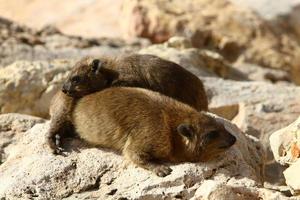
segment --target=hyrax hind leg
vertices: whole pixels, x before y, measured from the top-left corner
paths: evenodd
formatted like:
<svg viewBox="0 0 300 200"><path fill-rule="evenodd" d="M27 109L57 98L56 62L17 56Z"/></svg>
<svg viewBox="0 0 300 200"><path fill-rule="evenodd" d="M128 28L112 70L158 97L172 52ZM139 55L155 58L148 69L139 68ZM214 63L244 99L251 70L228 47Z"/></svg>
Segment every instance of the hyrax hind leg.
<svg viewBox="0 0 300 200"><path fill-rule="evenodd" d="M123 154L127 159L131 161L135 164L145 169L149 170L153 172L158 176L160 177L164 177L172 173L172 169L169 167L161 164L155 163L155 158L153 158L149 149L147 151L147 146L140 146L143 144L138 144L136 145L131 143L129 138L123 150Z"/></svg>

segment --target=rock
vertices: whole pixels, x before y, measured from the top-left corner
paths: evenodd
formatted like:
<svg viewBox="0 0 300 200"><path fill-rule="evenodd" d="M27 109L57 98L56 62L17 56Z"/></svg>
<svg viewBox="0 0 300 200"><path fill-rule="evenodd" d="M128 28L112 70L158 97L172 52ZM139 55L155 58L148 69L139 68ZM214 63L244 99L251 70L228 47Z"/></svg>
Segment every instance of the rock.
<svg viewBox="0 0 300 200"><path fill-rule="evenodd" d="M272 151L277 162L283 165L290 165L284 172L284 176L286 181L286 184L290 187L293 194L300 194L300 179L299 175L300 159L300 117L295 121L288 126L277 131L271 135L270 139L270 143Z"/></svg>
<svg viewBox="0 0 300 200"><path fill-rule="evenodd" d="M176 198L189 199L195 196L195 192L205 183L210 180L216 181L220 185L231 187L244 188L252 188L254 192L250 195L256 196L259 191L263 165L262 150L258 140L241 132L238 128L229 122L222 119L218 118L225 125L226 129L237 137L237 143L223 155L213 161L206 163L184 163L170 166L173 170L172 174L164 178L158 177L152 173L143 169L137 167L125 161L123 157L113 152L104 150L99 148L90 147L77 139L65 139L63 143L66 149L65 156L58 156L52 155L49 147L46 142L47 132L50 123L37 124L28 131L20 133L21 137L19 137L13 150L9 154L5 162L0 165L0 198L13 199L19 198L22 199L32 198L43 199L59 199L63 198L74 199L92 198L107 199L117 199L121 198L134 199L153 199ZM1 118L10 118L10 114L0 117Z"/></svg>
<svg viewBox="0 0 300 200"><path fill-rule="evenodd" d="M266 150L266 180L272 183L284 184L284 178L282 174L283 169L285 168L274 162L274 158L269 143L269 138L272 133L288 125L297 119L300 114L300 88L292 86L278 85L262 82L239 82L214 78L202 77L210 101L209 106L210 109L237 104L239 104L238 113L233 122L246 133L258 137Z"/></svg>
<svg viewBox="0 0 300 200"><path fill-rule="evenodd" d="M62 82L67 75L67 71L74 63L74 61L60 60L55 60L50 62L44 61L28 62L30 61L19 61L4 68L0 68L0 109L1 113L16 112L29 114L37 116L48 117L48 110L52 96L58 91Z"/></svg>
<svg viewBox="0 0 300 200"><path fill-rule="evenodd" d="M291 80L289 73L286 71L278 69L265 68L254 64L239 62L237 62L232 65L232 67L239 71L246 76L246 79L253 81L263 81L271 83L290 84Z"/></svg>
<svg viewBox="0 0 300 200"><path fill-rule="evenodd" d="M237 70L231 67L227 61L220 55L218 53L207 50L201 50L196 48L192 48L191 41L186 38L182 37L172 37L166 42L162 44L154 45L144 48L139 51L140 54L152 54L174 62L184 67L193 73L199 76L208 76L219 77L238 80L246 80L245 75L241 73Z"/></svg>
<svg viewBox="0 0 300 200"><path fill-rule="evenodd" d="M31 61L36 60L43 60L64 59L68 58L77 59L87 55L96 56L103 55L114 56L127 52L134 52L143 45L146 45L146 43L137 39L131 43L126 43L120 39L112 39L98 38L84 39L80 37L70 36L64 35L55 28L51 27L46 27L38 31L17 24L4 18L0 18L0 50L1 48L0 57L0 68L12 63L13 62L19 60L27 60Z"/></svg>
<svg viewBox="0 0 300 200"><path fill-rule="evenodd" d="M34 126L35 124L44 122L46 121L40 118L30 116L18 114L3 114L1 115L0 116L0 133L1 137L0 144L0 165L5 162L5 161L9 155L9 151L10 152L14 151L14 148L17 142L22 137L24 132L25 132Z"/></svg>
<svg viewBox="0 0 300 200"><path fill-rule="evenodd" d="M257 188L247 187L239 187L221 184L220 182L213 180L205 180L201 185L196 191L194 196L192 200L204 199L202 200L226 200L230 199L239 200L258 200L262 199L267 200L295 200L298 198L294 197L287 197L285 196L281 193L277 191L261 188L257 190Z"/></svg>
<svg viewBox="0 0 300 200"><path fill-rule="evenodd" d="M270 136L270 145L276 161L283 165L291 164L298 160L300 157L300 116L297 120L288 126L284 128L277 131Z"/></svg>
<svg viewBox="0 0 300 200"><path fill-rule="evenodd" d="M123 4L123 8L122 12L124 21L123 26L124 31L127 37L136 37L136 36L148 38L154 42L162 42L167 40L174 35L182 35L191 38L193 47L212 50L218 52L228 60L233 62L238 59L248 63L255 64L265 67L271 68L282 69L288 72L295 68L298 73L300 66L298 58L300 54L297 33L291 28L284 27L283 22L279 25L265 20L249 8L236 5L226 0L187 0L184 5L180 0L167 1L161 0L150 1L142 0L125 0ZM297 75L292 77L295 83L299 83L300 72Z"/></svg>
<svg viewBox="0 0 300 200"><path fill-rule="evenodd" d="M232 2L238 5L243 7L247 7L256 12L262 17L267 20L273 20L281 16L290 14L291 12L300 2L299 0L290 0L282 1L262 0L229 0Z"/></svg>
<svg viewBox="0 0 300 200"><path fill-rule="evenodd" d="M299 172L300 166L300 160L298 160L294 163L288 168L284 171L284 175L286 180L286 184L290 187L292 192L294 195L298 194L299 196L300 192L300 176Z"/></svg>
<svg viewBox="0 0 300 200"><path fill-rule="evenodd" d="M239 104L234 104L230 105L226 105L217 107L210 107L209 110L211 112L226 119L231 120L232 120L238 115L239 111L239 106L240 108Z"/></svg>

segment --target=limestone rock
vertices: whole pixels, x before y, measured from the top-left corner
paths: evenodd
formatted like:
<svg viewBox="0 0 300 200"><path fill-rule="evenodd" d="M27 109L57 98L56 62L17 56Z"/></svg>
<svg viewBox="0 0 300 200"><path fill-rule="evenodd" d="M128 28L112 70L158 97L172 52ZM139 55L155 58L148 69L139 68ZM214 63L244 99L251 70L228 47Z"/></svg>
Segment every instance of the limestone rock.
<svg viewBox="0 0 300 200"><path fill-rule="evenodd" d="M132 52L147 43L137 40L133 43L126 43L120 39L92 38L88 39L84 39L80 37L68 36L63 34L53 27L46 27L40 30L34 30L24 26L21 26L9 20L2 18L0 18L0 61L0 68L19 60L26 60L30 61L37 60L50 60L59 58L62 59L70 58L75 59L88 55L93 55L97 56L102 55L107 55L112 56L121 54L127 52Z"/></svg>
<svg viewBox="0 0 300 200"><path fill-rule="evenodd" d="M246 79L253 81L263 81L276 84L287 84L285 85L291 84L291 78L288 72L283 70L277 69L265 68L254 64L239 62L237 62L232 65L232 67L239 71L246 76Z"/></svg>
<svg viewBox="0 0 300 200"><path fill-rule="evenodd" d="M292 86L278 85L262 82L241 82L211 78L202 77L210 102L209 107L211 108L234 105L235 104L239 104L238 114L233 121L235 123L245 132L258 138L266 149L266 180L272 183L284 183L284 178L282 173L285 168L274 162L274 158L269 143L269 138L272 133L288 125L297 119L300 114L300 88Z"/></svg>
<svg viewBox="0 0 300 200"><path fill-rule="evenodd" d="M159 199L180 197L184 199L189 199L195 196L195 192L200 188L203 183L209 180L217 181L219 185L238 188L252 188L254 192L251 195L257 196L259 190L263 163L262 156L262 149L257 139L244 134L235 126L229 122L222 119L218 118L225 125L226 129L237 137L237 143L223 155L216 159L207 163L184 163L170 166L173 170L172 174L164 178L158 177L151 172L144 170L124 161L123 157L113 152L89 146L76 139L67 139L62 142L66 149L65 156L58 156L52 155L49 147L46 142L47 132L49 127L49 123L38 124L26 132L19 133L21 136L17 139L16 144L5 161L0 166L0 198L13 199L25 199L29 198L44 199L62 198L77 199L89 198L112 199L124 198L133 199ZM10 114L0 117L0 119L10 118Z"/></svg>
<svg viewBox="0 0 300 200"><path fill-rule="evenodd" d="M287 184L291 189L294 194L300 194L300 179L299 175L300 159L300 117L295 121L288 126L277 131L271 135L270 140L270 144L276 161L283 165L290 165L284 172L284 176Z"/></svg>
<svg viewBox="0 0 300 200"><path fill-rule="evenodd" d="M224 78L242 80L246 79L244 74L241 73L237 70L231 67L227 61L218 53L207 50L202 50L192 47L191 41L186 38L182 37L172 37L166 42L162 44L154 45L144 48L139 51L140 54L152 54L174 62L184 67L193 73L199 76L207 76L220 77Z"/></svg>
<svg viewBox="0 0 300 200"><path fill-rule="evenodd" d="M62 82L67 75L67 70L73 65L74 61L60 60L55 60L50 62L44 61L37 61L33 62L25 61L18 61L4 68L0 68L0 109L1 113L15 112L47 117L48 115L48 110L51 98L58 90Z"/></svg>
<svg viewBox="0 0 300 200"><path fill-rule="evenodd" d="M298 160L294 163L288 168L284 171L284 175L286 180L286 184L290 187L294 195L298 194L299 196L300 192L300 176L299 172L300 166L300 160Z"/></svg>
<svg viewBox="0 0 300 200"><path fill-rule="evenodd" d="M300 1L298 0L275 1L269 0L229 0L232 2L238 5L243 7L247 7L255 11L256 12L265 19L268 20L274 20L281 16L290 14L292 10L300 4Z"/></svg>
<svg viewBox="0 0 300 200"><path fill-rule="evenodd" d="M281 163L282 165L291 164L298 160L300 157L300 116L297 120L288 126L273 133L270 138L270 143L272 150L272 151L277 162Z"/></svg>
<svg viewBox="0 0 300 200"><path fill-rule="evenodd" d="M125 0L123 4L123 11L124 27L125 33L128 37L137 36L149 38L152 42L162 42L175 35L183 35L191 38L194 47L209 49L218 52L228 60L233 62L237 59L262 66L279 69L283 69L289 72L293 69L299 72L300 65L297 59L300 54L300 45L296 42L298 37L296 33L293 29L271 23L265 20L249 8L236 5L226 0L187 0L183 5L181 0L166 1L162 0L146 1L148 0ZM293 77L294 82L299 83L299 73Z"/></svg>
<svg viewBox="0 0 300 200"><path fill-rule="evenodd" d="M226 200L230 199L239 200L278 200L278 199L283 200L296 200L299 198L295 197L287 197L283 195L280 192L263 188L261 188L257 190L257 188L249 187L239 187L231 186L230 184L226 185L220 183L220 182L213 180L205 180L201 185L196 191L194 196L192 200L204 199L202 200Z"/></svg>
<svg viewBox="0 0 300 200"><path fill-rule="evenodd" d="M32 128L35 124L44 122L45 120L39 118L26 115L16 114L11 114L4 114L0 115L0 133L1 137L0 144L0 166L6 160L9 154L9 152L13 151L16 144L19 140L19 138L23 136L23 133Z"/></svg>

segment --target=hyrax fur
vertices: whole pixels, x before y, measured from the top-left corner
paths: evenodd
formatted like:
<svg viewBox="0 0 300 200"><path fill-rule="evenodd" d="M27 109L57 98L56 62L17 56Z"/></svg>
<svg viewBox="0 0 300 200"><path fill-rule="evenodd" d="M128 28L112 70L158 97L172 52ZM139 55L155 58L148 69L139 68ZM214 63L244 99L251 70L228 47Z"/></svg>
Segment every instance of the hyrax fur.
<svg viewBox="0 0 300 200"><path fill-rule="evenodd" d="M53 98L50 110L54 108L55 112L50 112L51 118L51 122L49 136L49 142L54 149L57 146L54 144L60 141L56 136L61 136L64 132L66 126L70 127L69 118L69 112L71 112L72 106L77 99L88 94L110 87L124 86L145 88L156 91L185 103L193 107L198 110L202 110L206 111L208 108L208 103L205 91L202 82L194 75L175 63L168 61L152 55L140 55L135 54L127 56L121 57L119 59L103 58L95 58L87 57L77 62L70 72L68 77L63 86L62 90L66 95L60 92Z"/></svg>
<svg viewBox="0 0 300 200"><path fill-rule="evenodd" d="M92 144L122 152L124 156L139 166L152 171L159 176L165 176L171 173L171 169L164 165L160 164L156 161L181 162L191 162L206 161L219 153L223 152L235 143L236 138L225 130L224 126L218 122L211 116L203 111L199 112L185 104L156 92L141 88L127 87L112 87L83 97L77 101L72 112L72 122L79 136L86 141Z"/></svg>
<svg viewBox="0 0 300 200"><path fill-rule="evenodd" d="M134 55L124 56L118 59L104 58L85 58L78 62L71 71L63 87L63 91L68 95L72 97L81 97L94 92L113 86L139 87L148 89L159 92L189 105L199 111L201 110L208 111L208 103L205 91L202 83L200 79L191 73L175 63L168 61L152 55L144 55L132 54Z"/></svg>

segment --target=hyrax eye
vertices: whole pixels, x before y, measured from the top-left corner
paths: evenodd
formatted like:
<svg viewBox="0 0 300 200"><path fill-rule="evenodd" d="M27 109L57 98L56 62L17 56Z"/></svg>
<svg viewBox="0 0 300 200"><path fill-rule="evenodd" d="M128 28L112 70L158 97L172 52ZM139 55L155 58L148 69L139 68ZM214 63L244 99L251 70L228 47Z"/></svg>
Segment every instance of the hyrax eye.
<svg viewBox="0 0 300 200"><path fill-rule="evenodd" d="M81 79L80 76L75 76L71 78L72 83L76 83L75 84L80 82Z"/></svg>
<svg viewBox="0 0 300 200"><path fill-rule="evenodd" d="M207 132L206 139L209 140L213 140L219 137L220 133L219 135L219 132L215 130L216 131L212 131L208 133Z"/></svg>

